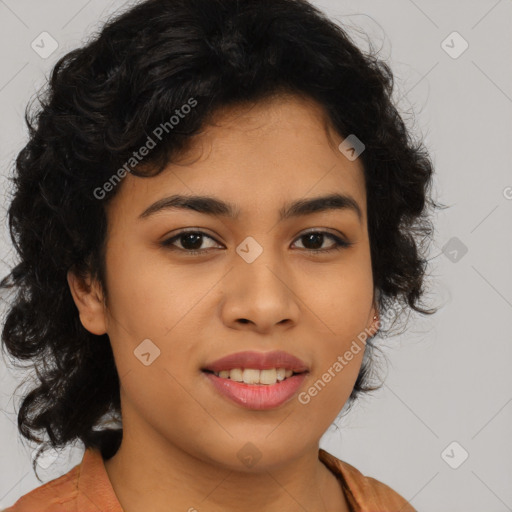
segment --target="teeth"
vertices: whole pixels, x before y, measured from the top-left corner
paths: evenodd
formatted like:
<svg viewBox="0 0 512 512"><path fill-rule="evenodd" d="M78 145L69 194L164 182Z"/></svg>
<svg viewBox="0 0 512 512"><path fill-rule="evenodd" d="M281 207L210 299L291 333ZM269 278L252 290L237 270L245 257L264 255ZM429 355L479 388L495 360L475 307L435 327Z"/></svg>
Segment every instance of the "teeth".
<svg viewBox="0 0 512 512"><path fill-rule="evenodd" d="M261 370L255 369L245 369L237 368L230 370L223 370L219 372L214 372L217 377L226 378L239 382L243 382L247 384L253 384L272 385L292 376L294 371L282 368L277 368Z"/></svg>
<svg viewBox="0 0 512 512"><path fill-rule="evenodd" d="M243 382L243 373L241 369L233 369L229 371L229 378L235 381L239 382Z"/></svg>
<svg viewBox="0 0 512 512"><path fill-rule="evenodd" d="M247 384L256 384L260 383L260 375L260 371L256 369L244 369L243 372L243 382ZM261 371L262 374L264 372L262 371Z"/></svg>
<svg viewBox="0 0 512 512"><path fill-rule="evenodd" d="M258 373L260 373L259 378L259 382L260 384L271 385L276 383L277 381L277 370L275 369L265 369L267 370L262 370Z"/></svg>

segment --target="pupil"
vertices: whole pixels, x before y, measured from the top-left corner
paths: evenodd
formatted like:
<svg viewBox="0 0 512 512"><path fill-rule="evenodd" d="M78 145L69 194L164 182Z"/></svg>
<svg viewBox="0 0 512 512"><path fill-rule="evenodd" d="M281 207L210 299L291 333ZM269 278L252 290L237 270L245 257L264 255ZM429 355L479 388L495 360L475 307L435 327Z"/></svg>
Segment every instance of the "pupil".
<svg viewBox="0 0 512 512"><path fill-rule="evenodd" d="M194 250L200 248L202 240L201 241L202 235L199 234L190 233L182 235L182 240L181 240L183 247ZM187 236L189 240L192 239L192 244L189 243L187 244ZM191 247L187 247L187 245L191 245L193 246ZM195 242L194 244L194 240L195 238ZM185 243L183 242L185 239Z"/></svg>
<svg viewBox="0 0 512 512"><path fill-rule="evenodd" d="M320 248L322 246L323 238L323 234L319 233L311 233L307 235L304 236L306 237L313 240L314 242L316 239L317 243L319 240L319 243L312 245L315 245L314 249Z"/></svg>

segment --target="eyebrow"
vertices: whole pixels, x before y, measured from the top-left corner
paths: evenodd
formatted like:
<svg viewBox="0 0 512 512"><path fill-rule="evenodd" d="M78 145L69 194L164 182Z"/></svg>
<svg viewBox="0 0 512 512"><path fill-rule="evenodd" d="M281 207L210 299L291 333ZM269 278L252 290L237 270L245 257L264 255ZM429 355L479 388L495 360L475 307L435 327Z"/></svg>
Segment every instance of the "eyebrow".
<svg viewBox="0 0 512 512"><path fill-rule="evenodd" d="M210 196L190 195L173 195L156 201L139 215L139 219L144 219L160 211L173 209L192 210L206 215L219 216L235 220L239 218L240 210L238 206ZM279 210L279 222L288 219L325 211L340 210L352 211L356 214L360 223L362 222L362 211L358 203L352 196L338 193L298 200L287 204Z"/></svg>

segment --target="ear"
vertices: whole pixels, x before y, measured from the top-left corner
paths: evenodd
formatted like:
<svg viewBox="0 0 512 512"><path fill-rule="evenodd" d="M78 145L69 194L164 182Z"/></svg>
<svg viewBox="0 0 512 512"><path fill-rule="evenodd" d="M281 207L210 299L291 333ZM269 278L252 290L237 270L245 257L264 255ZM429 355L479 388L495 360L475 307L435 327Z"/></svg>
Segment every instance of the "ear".
<svg viewBox="0 0 512 512"><path fill-rule="evenodd" d="M84 328L93 334L100 335L107 333L106 310L103 293L100 285L96 280L92 280L88 274L86 278L81 277L71 268L67 274L67 279L73 299L77 308L78 308L80 320Z"/></svg>

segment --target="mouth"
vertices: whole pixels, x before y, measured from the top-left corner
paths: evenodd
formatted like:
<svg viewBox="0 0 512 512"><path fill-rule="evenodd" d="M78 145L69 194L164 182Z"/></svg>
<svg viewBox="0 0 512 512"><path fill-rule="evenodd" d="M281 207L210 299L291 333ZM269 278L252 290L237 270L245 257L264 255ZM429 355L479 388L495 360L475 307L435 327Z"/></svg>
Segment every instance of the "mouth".
<svg viewBox="0 0 512 512"><path fill-rule="evenodd" d="M220 376L220 372L231 372L228 376L234 380L237 380L239 369L243 372L248 371L247 378L254 378L256 375L256 371L263 372L263 381L273 375L272 371L276 371L276 377L282 379L287 376L286 372L291 370L294 373L302 373L309 370L309 368L304 361L293 355L283 351L274 351L265 353L253 351L245 351L228 355L206 364L201 370L215 373ZM236 372L231 376L232 370ZM222 374L226 379L226 373ZM264 372L269 369L271 372ZM285 371L284 377L282 371Z"/></svg>
<svg viewBox="0 0 512 512"><path fill-rule="evenodd" d="M309 372L309 367L301 359L280 350L266 353L254 352L242 352L229 355L206 365L201 370L215 390L233 403L245 408L259 410L276 408L288 401L298 392Z"/></svg>
<svg viewBox="0 0 512 512"><path fill-rule="evenodd" d="M250 385L271 386L284 381L296 375L307 373L306 371L295 371L281 367L282 368L273 368L260 370L255 368L235 368L228 370L222 370L217 372L209 370L202 370L203 372L215 375L216 377Z"/></svg>

